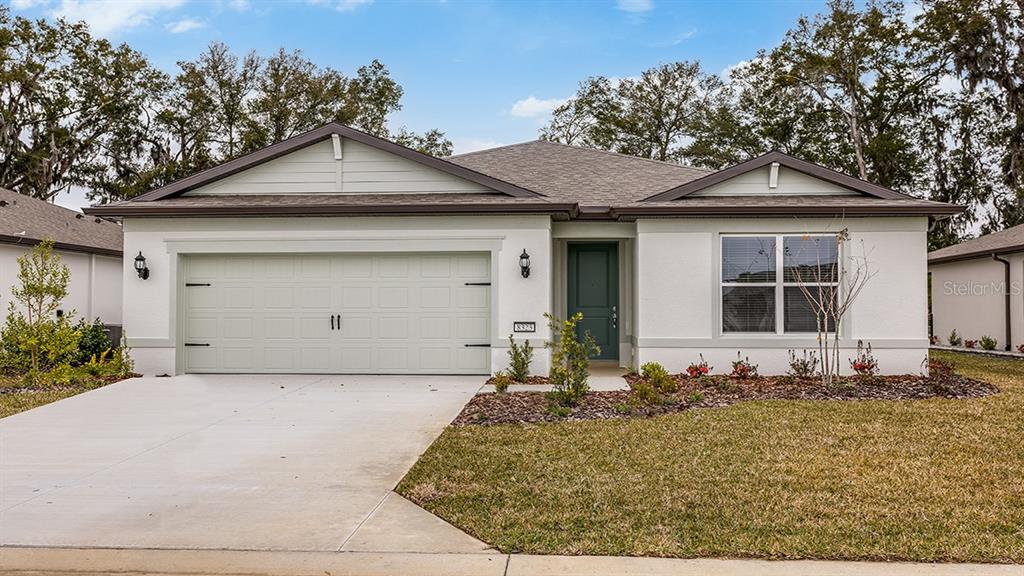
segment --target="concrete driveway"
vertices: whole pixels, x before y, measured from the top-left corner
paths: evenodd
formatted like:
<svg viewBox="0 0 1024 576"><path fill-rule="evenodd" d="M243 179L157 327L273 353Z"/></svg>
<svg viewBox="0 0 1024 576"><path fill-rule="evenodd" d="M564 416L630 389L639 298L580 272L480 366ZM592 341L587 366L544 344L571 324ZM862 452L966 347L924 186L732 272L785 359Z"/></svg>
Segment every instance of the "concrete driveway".
<svg viewBox="0 0 1024 576"><path fill-rule="evenodd" d="M390 492L419 456L481 386L482 377L314 376L194 376L143 378L126 381L0 420L0 545L90 547L315 550L483 551L485 546Z"/></svg>

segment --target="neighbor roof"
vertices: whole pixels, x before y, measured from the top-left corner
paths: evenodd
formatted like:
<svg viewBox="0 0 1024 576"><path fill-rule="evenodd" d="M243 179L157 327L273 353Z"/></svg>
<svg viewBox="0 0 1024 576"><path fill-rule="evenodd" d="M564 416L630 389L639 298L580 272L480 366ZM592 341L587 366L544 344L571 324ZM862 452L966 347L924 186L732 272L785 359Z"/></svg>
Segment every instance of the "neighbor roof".
<svg viewBox="0 0 1024 576"><path fill-rule="evenodd" d="M1024 252L1024 223L1017 226L993 233L984 235L961 243L931 252L928 257L929 263L938 263L984 256L987 256L1017 252Z"/></svg>
<svg viewBox="0 0 1024 576"><path fill-rule="evenodd" d="M812 214L823 215L947 215L962 212L962 207L918 199L775 152L717 172L709 170L599 150L538 140L454 156L444 161L338 124L328 125L178 181L128 201L87 208L86 213L115 216L159 216L250 215L401 214L536 213L571 218L602 219L627 219L642 216L700 215L704 216ZM185 192L328 138L335 133L489 187L494 193L352 194L309 194L180 196ZM860 193L838 197L815 196L810 198L772 194L714 198L693 196L689 193L774 162Z"/></svg>
<svg viewBox="0 0 1024 576"><path fill-rule="evenodd" d="M113 222L84 214L5 189L0 188L0 242L17 244L34 245L45 239L53 240L57 248L74 251L121 256L123 236L121 225Z"/></svg>

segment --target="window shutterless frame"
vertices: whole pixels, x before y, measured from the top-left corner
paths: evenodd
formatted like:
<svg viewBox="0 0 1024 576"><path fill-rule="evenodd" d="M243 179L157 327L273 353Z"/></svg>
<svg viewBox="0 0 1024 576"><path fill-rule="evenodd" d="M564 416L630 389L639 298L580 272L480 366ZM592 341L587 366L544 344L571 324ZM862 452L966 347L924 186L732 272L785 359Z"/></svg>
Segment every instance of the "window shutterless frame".
<svg viewBox="0 0 1024 576"><path fill-rule="evenodd" d="M817 331L785 331L785 288L799 288L800 282L785 282L785 238L836 238L836 234L824 233L803 234L783 233L745 233L743 234L719 234L719 240L718 313L718 329L723 337L760 337L776 335L802 335L817 334ZM775 327L774 332L750 332L726 331L725 324L724 289L730 287L774 287ZM775 277L773 282L725 282L725 244L728 238L770 238L774 240L775 258ZM833 282L804 282L805 286L814 287L832 287L836 292L836 298L843 298L839 280L842 276L843 257L841 245L836 248L836 274Z"/></svg>

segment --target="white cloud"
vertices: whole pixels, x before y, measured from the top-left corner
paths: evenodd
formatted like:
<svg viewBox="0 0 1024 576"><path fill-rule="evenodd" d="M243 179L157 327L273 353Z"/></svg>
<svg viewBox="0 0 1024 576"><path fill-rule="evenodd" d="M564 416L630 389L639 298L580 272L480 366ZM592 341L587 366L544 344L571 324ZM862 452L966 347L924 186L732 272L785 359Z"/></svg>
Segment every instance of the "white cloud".
<svg viewBox="0 0 1024 576"><path fill-rule="evenodd" d="M203 22L192 18L186 18L173 22L167 23L165 27L167 31L173 34L178 34L205 27L207 25Z"/></svg>
<svg viewBox="0 0 1024 576"><path fill-rule="evenodd" d="M751 64L752 60L742 60L725 68L721 71L720 76L728 83L731 79L731 75L734 71L742 69Z"/></svg>
<svg viewBox="0 0 1024 576"><path fill-rule="evenodd" d="M616 7L620 10L632 13L642 13L651 11L654 7L653 0L616 0Z"/></svg>
<svg viewBox="0 0 1024 576"><path fill-rule="evenodd" d="M105 36L118 33L150 22L156 14L177 8L183 4L183 0L62 0L60 4L49 12L51 17L62 17L69 21L85 21L89 26L92 33L99 36Z"/></svg>
<svg viewBox="0 0 1024 576"><path fill-rule="evenodd" d="M535 118L548 115L556 108L564 103L569 99L561 98L539 99L531 95L528 98L516 101L512 106L510 113L513 116L527 118Z"/></svg>
<svg viewBox="0 0 1024 576"><path fill-rule="evenodd" d="M468 138L457 138L452 138L454 154L463 154L476 151L499 147L504 145L503 143L488 139Z"/></svg>
<svg viewBox="0 0 1024 576"><path fill-rule="evenodd" d="M697 34L697 29L693 27L688 30L674 36L667 41L663 42L656 42L649 45L653 47L669 47L676 46L693 37Z"/></svg>
<svg viewBox="0 0 1024 576"><path fill-rule="evenodd" d="M232 0L228 2L228 6L232 9L240 12L248 10L251 6L249 0Z"/></svg>
<svg viewBox="0 0 1024 576"><path fill-rule="evenodd" d="M23 10L48 3L48 0L11 0L11 7L15 10Z"/></svg>

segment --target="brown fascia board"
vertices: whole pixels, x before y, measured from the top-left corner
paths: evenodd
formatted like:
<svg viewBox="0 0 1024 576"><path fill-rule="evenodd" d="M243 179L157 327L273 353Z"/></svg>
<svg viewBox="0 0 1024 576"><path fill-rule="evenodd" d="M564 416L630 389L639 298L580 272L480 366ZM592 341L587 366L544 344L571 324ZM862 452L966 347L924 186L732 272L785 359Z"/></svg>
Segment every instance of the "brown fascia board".
<svg viewBox="0 0 1024 576"><path fill-rule="evenodd" d="M59 242L54 242L54 249L61 250L117 257L122 257L124 252L106 248ZM43 240L18 236L4 235L0 235L0 243L27 246L31 247L40 244Z"/></svg>
<svg viewBox="0 0 1024 576"><path fill-rule="evenodd" d="M737 217L766 216L821 216L825 215L832 216L838 215L851 216L928 216L957 214L963 211L964 207L955 205L933 206L911 204L903 207L880 206L825 207L813 206L775 206L771 205L735 207L695 206L664 207L660 206L643 206L616 208L612 210L613 215L620 219L630 220L640 217L703 216Z"/></svg>
<svg viewBox="0 0 1024 576"><path fill-rule="evenodd" d="M935 258L929 257L928 265L948 263L958 261L985 258L987 259L993 256L1024 252L1024 244L1000 248L993 250L981 250L967 253Z"/></svg>
<svg viewBox="0 0 1024 576"><path fill-rule="evenodd" d="M146 217L192 217L313 216L348 215L352 216L423 215L491 214L544 214L574 218L578 215L577 204L532 203L512 204L437 204L331 205L245 206L169 206L158 203L139 203L113 206L97 206L82 209L88 214L103 216Z"/></svg>
<svg viewBox="0 0 1024 576"><path fill-rule="evenodd" d="M188 191L224 178L326 139L335 134L399 156L488 187L514 197L541 197L545 195L512 184L456 164L417 151L338 123L331 123L319 128L274 144L135 197L133 202L149 202L180 195Z"/></svg>
<svg viewBox="0 0 1024 576"><path fill-rule="evenodd" d="M911 197L878 185L808 162L801 160L778 151L773 151L755 158L732 166L649 197L643 201L672 201L740 175L776 162L788 168L832 183L848 189L884 199L906 199Z"/></svg>

